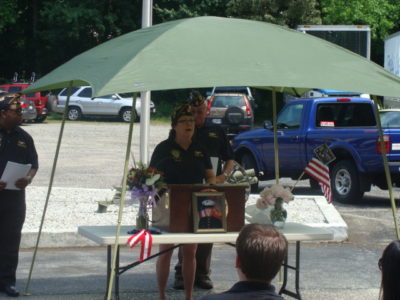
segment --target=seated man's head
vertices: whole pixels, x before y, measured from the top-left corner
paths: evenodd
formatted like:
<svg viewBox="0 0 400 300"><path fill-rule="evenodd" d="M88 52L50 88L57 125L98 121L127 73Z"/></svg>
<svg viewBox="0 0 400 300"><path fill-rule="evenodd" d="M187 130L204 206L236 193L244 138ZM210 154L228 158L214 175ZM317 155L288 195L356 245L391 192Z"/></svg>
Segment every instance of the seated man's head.
<svg viewBox="0 0 400 300"><path fill-rule="evenodd" d="M285 237L276 228L271 225L257 224L250 224L245 226L244 226L240 232L236 242L236 253L237 251L236 265L241 280L246 280L266 282L271 282L278 272L282 264L288 247L288 243Z"/></svg>

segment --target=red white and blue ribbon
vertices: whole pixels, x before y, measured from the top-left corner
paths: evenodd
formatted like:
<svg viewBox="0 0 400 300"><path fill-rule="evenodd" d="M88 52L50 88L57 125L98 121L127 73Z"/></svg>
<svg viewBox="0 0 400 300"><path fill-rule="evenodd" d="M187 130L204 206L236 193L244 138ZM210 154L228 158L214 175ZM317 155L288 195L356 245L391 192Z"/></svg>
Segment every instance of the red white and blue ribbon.
<svg viewBox="0 0 400 300"><path fill-rule="evenodd" d="M146 258L150 257L151 253L152 243L153 238L150 232L144 229L142 229L139 233L135 234L128 238L128 241L127 241L130 246L130 248L132 248L136 245L141 242L141 246L140 255L139 261L142 262L144 258Z"/></svg>

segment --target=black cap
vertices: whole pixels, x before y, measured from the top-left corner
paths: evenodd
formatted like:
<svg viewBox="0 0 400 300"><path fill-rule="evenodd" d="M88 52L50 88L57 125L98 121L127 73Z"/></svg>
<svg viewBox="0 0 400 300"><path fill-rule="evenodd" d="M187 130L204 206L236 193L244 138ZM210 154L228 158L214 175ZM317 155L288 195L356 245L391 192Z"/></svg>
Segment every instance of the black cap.
<svg viewBox="0 0 400 300"><path fill-rule="evenodd" d="M10 105L20 103L20 98L21 94L15 93L10 94L2 92L0 92L0 110L4 110L8 109Z"/></svg>
<svg viewBox="0 0 400 300"><path fill-rule="evenodd" d="M177 106L171 116L171 122L173 126L177 124L178 119L183 116L193 116L193 114L190 109L190 105L186 104L182 104L182 105Z"/></svg>
<svg viewBox="0 0 400 300"><path fill-rule="evenodd" d="M197 91L195 90L191 92L189 100L189 104L192 106L196 106L194 107L200 106L204 104L206 99Z"/></svg>

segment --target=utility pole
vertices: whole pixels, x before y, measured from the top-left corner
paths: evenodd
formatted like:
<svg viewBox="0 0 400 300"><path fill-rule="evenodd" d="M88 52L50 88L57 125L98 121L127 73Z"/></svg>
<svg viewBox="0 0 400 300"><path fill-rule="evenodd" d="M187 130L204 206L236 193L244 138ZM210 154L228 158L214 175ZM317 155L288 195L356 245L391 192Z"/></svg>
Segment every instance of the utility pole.
<svg viewBox="0 0 400 300"><path fill-rule="evenodd" d="M141 106L140 129L140 162L145 163L143 164L148 164L149 160L148 146L149 142L148 140L149 136L150 114L150 95L151 95L150 91L141 92ZM142 0L142 28L144 28L152 26L152 8L153 0Z"/></svg>

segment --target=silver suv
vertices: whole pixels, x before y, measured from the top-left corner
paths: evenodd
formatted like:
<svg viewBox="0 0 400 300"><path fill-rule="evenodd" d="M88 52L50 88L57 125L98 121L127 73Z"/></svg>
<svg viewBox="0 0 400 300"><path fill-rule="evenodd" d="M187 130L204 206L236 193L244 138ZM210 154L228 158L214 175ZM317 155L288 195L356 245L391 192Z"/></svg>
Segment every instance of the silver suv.
<svg viewBox="0 0 400 300"><path fill-rule="evenodd" d="M89 86L82 86L80 87L73 87L71 93L67 116L68 120L78 120L85 116L116 116L125 122L130 122L131 118L132 96L131 94L113 94L92 98L92 88ZM63 113L67 97L68 89L64 88L58 95L57 105L55 109L56 112ZM141 113L141 99L136 97L135 114L135 120L139 120ZM153 114L155 110L154 103L150 100L150 110Z"/></svg>

